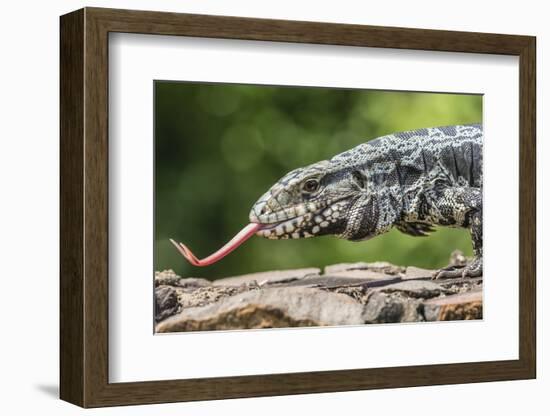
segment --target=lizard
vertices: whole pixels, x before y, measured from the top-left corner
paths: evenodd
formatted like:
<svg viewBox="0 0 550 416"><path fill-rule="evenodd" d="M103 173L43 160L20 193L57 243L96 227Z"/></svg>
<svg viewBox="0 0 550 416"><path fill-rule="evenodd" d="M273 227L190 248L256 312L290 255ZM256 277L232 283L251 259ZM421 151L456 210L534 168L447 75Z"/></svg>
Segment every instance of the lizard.
<svg viewBox="0 0 550 416"><path fill-rule="evenodd" d="M386 135L373 139L325 160L292 170L269 188L254 204L249 214L250 223L228 243L217 252L203 260L198 260L184 244L170 240L191 263L200 266L211 264L225 256L254 234L269 239L296 239L330 235L351 241L361 241L371 239L395 228L408 235L422 238L434 231L434 226L462 227L470 231L474 257L465 267L445 267L435 272L433 278L477 277L482 275L483 262L482 215L482 166L483 130L481 124L470 124L425 128Z"/></svg>

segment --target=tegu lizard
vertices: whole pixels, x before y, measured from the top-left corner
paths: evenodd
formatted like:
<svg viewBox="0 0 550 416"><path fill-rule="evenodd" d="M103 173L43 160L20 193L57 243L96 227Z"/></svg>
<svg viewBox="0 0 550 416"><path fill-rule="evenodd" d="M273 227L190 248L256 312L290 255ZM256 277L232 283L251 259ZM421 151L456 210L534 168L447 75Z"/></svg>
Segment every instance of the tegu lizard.
<svg viewBox="0 0 550 416"><path fill-rule="evenodd" d="M249 214L250 224L213 255L199 261L184 244L171 241L192 264L202 266L214 263L229 253L254 234L271 239L296 239L330 235L351 241L367 240L387 232L393 228L412 236L427 236L435 225L469 228L475 258L463 268L450 267L439 270L433 277L476 277L482 274L482 140L483 132L480 124L427 128L387 135L366 142L333 157L289 172L270 188L253 206Z"/></svg>

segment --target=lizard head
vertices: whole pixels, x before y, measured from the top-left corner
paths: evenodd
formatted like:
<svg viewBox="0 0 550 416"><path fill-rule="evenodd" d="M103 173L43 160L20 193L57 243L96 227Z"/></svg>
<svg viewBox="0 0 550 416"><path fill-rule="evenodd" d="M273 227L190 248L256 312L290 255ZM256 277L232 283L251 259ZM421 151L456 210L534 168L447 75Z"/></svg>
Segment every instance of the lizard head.
<svg viewBox="0 0 550 416"><path fill-rule="evenodd" d="M392 226L397 212L395 198L385 197L383 201L392 203L380 203L381 191L373 192L365 170L364 156L366 152L363 145L329 159L289 172L270 188L253 206L249 215L251 223L246 226L227 243L214 253L203 259L198 259L186 245L170 240L180 253L194 266L207 266L218 261L237 248L254 234L271 239L295 239L326 235L331 235L353 241L357 241L367 239L386 231Z"/></svg>
<svg viewBox="0 0 550 416"><path fill-rule="evenodd" d="M324 235L341 235L345 232L349 218L348 212L358 196L357 180L353 180L353 172L334 169L330 161L322 161L311 165L291 171L274 184L252 207L249 217L251 222L263 225L256 235L272 239L305 238Z"/></svg>

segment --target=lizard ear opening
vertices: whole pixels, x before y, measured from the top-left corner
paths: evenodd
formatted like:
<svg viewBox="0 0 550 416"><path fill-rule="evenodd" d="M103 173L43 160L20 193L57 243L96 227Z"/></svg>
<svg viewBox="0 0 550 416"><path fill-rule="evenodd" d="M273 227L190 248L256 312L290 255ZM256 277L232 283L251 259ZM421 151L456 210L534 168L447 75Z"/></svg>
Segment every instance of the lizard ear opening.
<svg viewBox="0 0 550 416"><path fill-rule="evenodd" d="M356 170L352 171L352 177L359 188L363 190L366 189L366 179L362 172L359 171L359 170Z"/></svg>

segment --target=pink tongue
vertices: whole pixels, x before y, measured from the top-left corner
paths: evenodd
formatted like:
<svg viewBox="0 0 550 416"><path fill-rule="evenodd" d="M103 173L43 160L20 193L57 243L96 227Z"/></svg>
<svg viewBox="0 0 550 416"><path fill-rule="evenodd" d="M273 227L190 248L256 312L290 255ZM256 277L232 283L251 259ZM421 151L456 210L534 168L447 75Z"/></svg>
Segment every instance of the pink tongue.
<svg viewBox="0 0 550 416"><path fill-rule="evenodd" d="M170 240L171 242L186 259L192 264L196 266L207 266L215 263L233 251L258 231L262 228L262 224L254 223L250 223L245 227L220 249L206 258L200 260L191 252L189 248L182 243L178 243L171 239Z"/></svg>

